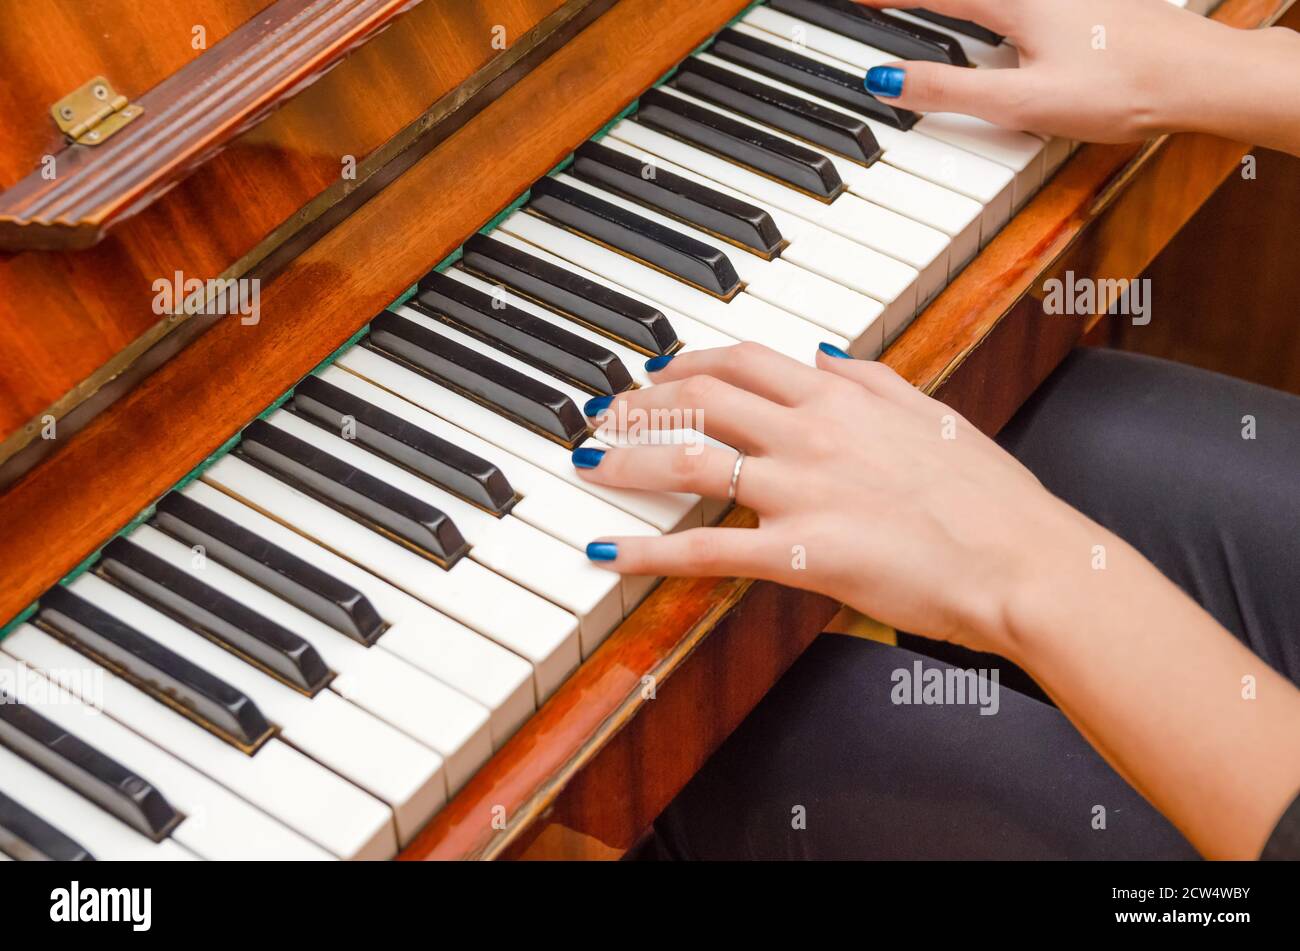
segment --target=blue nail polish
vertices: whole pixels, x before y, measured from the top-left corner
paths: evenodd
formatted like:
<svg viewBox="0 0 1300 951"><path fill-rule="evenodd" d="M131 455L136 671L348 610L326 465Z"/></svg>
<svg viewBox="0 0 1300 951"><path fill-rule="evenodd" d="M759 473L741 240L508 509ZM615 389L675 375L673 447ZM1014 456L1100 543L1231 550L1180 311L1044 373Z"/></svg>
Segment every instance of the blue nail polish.
<svg viewBox="0 0 1300 951"><path fill-rule="evenodd" d="M868 70L865 79L865 85L868 92L876 96L888 98L896 98L902 94L905 77L904 70L896 67L878 66Z"/></svg>
<svg viewBox="0 0 1300 951"><path fill-rule="evenodd" d="M592 399L586 402L583 409L584 414L589 418L593 418L597 417L608 410L613 401L614 396L601 396Z"/></svg>
<svg viewBox="0 0 1300 951"><path fill-rule="evenodd" d="M616 560L617 556L617 544L609 542L591 542L586 547L586 553L589 560L608 562Z"/></svg>
<svg viewBox="0 0 1300 951"><path fill-rule="evenodd" d="M821 343L818 349L823 353L834 358L845 359L853 359L851 355L833 344L827 343Z"/></svg>
<svg viewBox="0 0 1300 951"><path fill-rule="evenodd" d="M673 355L660 355L647 360L645 364L645 368L647 372L657 372L663 369L674 359Z"/></svg>
<svg viewBox="0 0 1300 951"><path fill-rule="evenodd" d="M581 469L594 469L599 465L605 454L605 450L583 447L574 450L572 454L572 462L575 467Z"/></svg>

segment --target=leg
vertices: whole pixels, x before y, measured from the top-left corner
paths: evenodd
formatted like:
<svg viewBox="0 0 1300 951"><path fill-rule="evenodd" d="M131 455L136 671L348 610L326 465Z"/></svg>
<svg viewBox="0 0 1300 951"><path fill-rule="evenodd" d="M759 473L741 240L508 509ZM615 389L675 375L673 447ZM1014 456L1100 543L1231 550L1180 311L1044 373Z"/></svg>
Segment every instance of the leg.
<svg viewBox="0 0 1300 951"><path fill-rule="evenodd" d="M1300 398L1217 374L1153 358L1084 347L1074 352L1005 429L998 440L1038 476L1048 489L1129 542L1276 670L1300 683L1300 451Z"/></svg>
<svg viewBox="0 0 1300 951"><path fill-rule="evenodd" d="M747 859L1195 858L1195 853L1179 834L1093 752L1058 710L1004 687L999 690L997 713L984 717L976 705L900 705L893 703L894 672L921 661L927 670L948 666L911 652L841 635L822 635L665 812L656 825L660 848L671 856L692 859ZM806 829L793 828L794 808L806 809ZM1098 805L1104 808L1106 829L1093 828Z"/></svg>

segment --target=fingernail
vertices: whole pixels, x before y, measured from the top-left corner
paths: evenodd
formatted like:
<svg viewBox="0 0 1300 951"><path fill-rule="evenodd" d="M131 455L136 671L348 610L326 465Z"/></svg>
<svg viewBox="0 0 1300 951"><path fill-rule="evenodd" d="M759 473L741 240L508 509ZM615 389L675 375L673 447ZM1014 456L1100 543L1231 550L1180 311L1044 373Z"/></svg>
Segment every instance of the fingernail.
<svg viewBox="0 0 1300 951"><path fill-rule="evenodd" d="M840 348L832 344L823 342L819 346L819 350L823 353L834 358L845 359L853 359L851 355Z"/></svg>
<svg viewBox="0 0 1300 951"><path fill-rule="evenodd" d="M673 355L660 355L647 360L645 364L645 368L647 372L657 372L663 369L674 359Z"/></svg>
<svg viewBox="0 0 1300 951"><path fill-rule="evenodd" d="M614 398L613 396L601 396L591 399L585 403L583 411L586 416L590 418L595 418L608 410Z"/></svg>
<svg viewBox="0 0 1300 951"><path fill-rule="evenodd" d="M868 70L865 79L866 90L873 95L888 98L896 98L902 94L905 77L904 70L896 67L884 66L877 66Z"/></svg>
<svg viewBox="0 0 1300 951"><path fill-rule="evenodd" d="M593 469L597 467L605 454L604 450L586 447L582 447L574 450L572 454L572 462L575 467L581 469Z"/></svg>
<svg viewBox="0 0 1300 951"><path fill-rule="evenodd" d="M616 560L617 556L617 544L610 542L592 542L587 545L586 549L586 553L589 560L608 562Z"/></svg>

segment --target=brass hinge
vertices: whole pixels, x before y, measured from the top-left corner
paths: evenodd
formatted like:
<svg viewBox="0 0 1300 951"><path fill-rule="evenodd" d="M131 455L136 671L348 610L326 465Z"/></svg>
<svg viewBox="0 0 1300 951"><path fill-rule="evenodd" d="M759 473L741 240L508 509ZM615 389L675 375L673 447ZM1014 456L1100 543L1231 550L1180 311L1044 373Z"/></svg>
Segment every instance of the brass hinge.
<svg viewBox="0 0 1300 951"><path fill-rule="evenodd" d="M143 112L143 107L128 102L126 97L117 93L104 77L98 76L51 106L53 118L63 133L78 144L93 146L104 142Z"/></svg>

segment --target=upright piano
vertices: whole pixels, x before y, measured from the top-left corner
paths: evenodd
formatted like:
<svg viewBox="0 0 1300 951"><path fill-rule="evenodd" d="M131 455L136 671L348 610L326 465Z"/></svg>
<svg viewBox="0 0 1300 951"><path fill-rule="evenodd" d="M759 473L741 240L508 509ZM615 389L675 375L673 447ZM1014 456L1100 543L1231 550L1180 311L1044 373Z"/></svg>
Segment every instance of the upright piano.
<svg viewBox="0 0 1300 951"><path fill-rule="evenodd" d="M635 847L659 813L838 610L825 598L750 579L620 578L589 565L582 548L599 535L663 533L708 523L752 528L754 513L694 497L596 488L575 477L569 451L599 441L580 410L587 399L649 384L643 361L677 351L753 340L807 361L824 340L886 364L995 433L1098 318L1044 315L1044 283L1054 277L1135 278L1241 160L1249 146L1197 134L1119 146L1086 146L961 116L907 113L863 91L865 70L896 58L929 58L982 69L1015 64L1015 46L982 28L915 10L870 15L841 0L212 0L141 5L121 0L44 0L5 12L7 139L0 153L0 485L0 858L306 859L619 858ZM1181 3L1240 29L1300 22L1288 0Z"/></svg>

